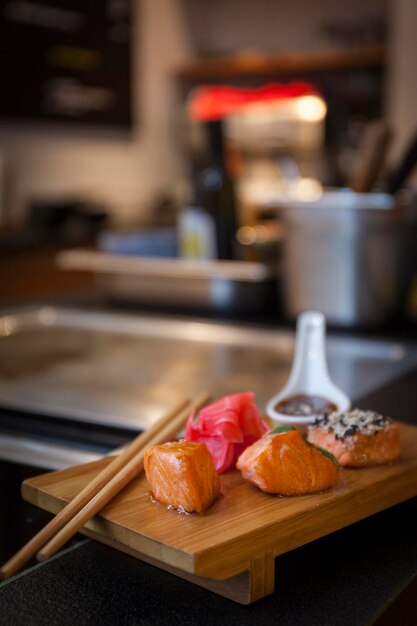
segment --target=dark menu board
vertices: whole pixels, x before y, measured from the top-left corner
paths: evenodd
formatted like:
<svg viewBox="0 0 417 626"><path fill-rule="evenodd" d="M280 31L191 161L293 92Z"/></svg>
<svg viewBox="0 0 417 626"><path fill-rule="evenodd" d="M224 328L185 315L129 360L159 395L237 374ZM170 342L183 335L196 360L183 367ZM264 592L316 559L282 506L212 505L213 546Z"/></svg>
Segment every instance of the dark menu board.
<svg viewBox="0 0 417 626"><path fill-rule="evenodd" d="M130 126L132 121L131 110L131 50L132 0L0 0L0 118L65 121L77 123L102 124L116 126Z"/></svg>

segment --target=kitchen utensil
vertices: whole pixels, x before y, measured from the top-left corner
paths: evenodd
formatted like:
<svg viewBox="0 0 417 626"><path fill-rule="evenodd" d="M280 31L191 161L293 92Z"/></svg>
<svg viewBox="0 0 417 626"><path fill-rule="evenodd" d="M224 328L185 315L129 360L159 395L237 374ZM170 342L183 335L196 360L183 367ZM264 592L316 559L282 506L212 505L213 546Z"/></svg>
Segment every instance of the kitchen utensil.
<svg viewBox="0 0 417 626"><path fill-rule="evenodd" d="M16 573L44 546L43 559L52 555L56 546L66 542L77 530L77 521L81 518L81 525L103 506L135 476L142 471L144 452L147 447L172 439L182 429L189 414L200 407L208 401L208 394L201 394L193 402L183 401L173 410L165 415L148 430L136 437L130 445L98 474L72 501L0 569L0 578L5 579Z"/></svg>
<svg viewBox="0 0 417 626"><path fill-rule="evenodd" d="M369 123L365 131L352 172L350 181L348 185L354 192L362 193L371 191L381 172L384 164L387 151L391 137L391 133L388 125L381 120L376 120Z"/></svg>
<svg viewBox="0 0 417 626"><path fill-rule="evenodd" d="M403 184L413 169L417 161L417 135L414 136L409 145L408 145L400 163L391 174L388 179L387 191L391 194L395 194Z"/></svg>
<svg viewBox="0 0 417 626"><path fill-rule="evenodd" d="M395 198L387 194L357 194L349 190L341 190L336 192L326 192L314 202L291 202L282 207L281 213L286 232L283 243L283 308L288 318L295 318L303 311L313 309L322 311L329 323L347 327L377 327L399 319L404 312L408 294L417 265L417 203L396 203Z"/></svg>
<svg viewBox="0 0 417 626"><path fill-rule="evenodd" d="M321 313L310 311L304 313L298 317L296 335L294 360L289 378L284 388L272 397L267 406L267 413L270 418L279 422L297 425L312 423L316 419L317 415L313 413L306 416L299 415L295 416L282 413L276 408L277 404L286 399L299 394L304 394L312 396L319 396L336 405L338 411L344 411L350 408L350 401L346 394L332 382L328 372L325 351L325 318Z"/></svg>
<svg viewBox="0 0 417 626"><path fill-rule="evenodd" d="M104 508L97 517L90 520L81 532L104 543L236 601L247 604L274 592L274 557L282 554L380 511L417 495L417 427L401 424L402 438L402 455L400 460L393 464L356 470L341 470L340 484L331 491L306 496L278 498L262 492L244 480L239 472L232 471L221 474L221 488L223 496L203 515L185 515L169 509L149 498L149 486L143 474L135 479ZM23 498L56 514L69 501L109 463L109 458L97 462L35 477L24 482L22 490Z"/></svg>

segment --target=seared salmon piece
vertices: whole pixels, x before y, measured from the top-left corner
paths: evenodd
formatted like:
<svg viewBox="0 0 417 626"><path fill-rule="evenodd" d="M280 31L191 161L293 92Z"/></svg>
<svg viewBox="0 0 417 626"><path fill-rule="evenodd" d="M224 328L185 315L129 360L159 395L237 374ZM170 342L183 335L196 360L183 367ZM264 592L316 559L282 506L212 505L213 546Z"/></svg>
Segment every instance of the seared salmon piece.
<svg viewBox="0 0 417 626"><path fill-rule="evenodd" d="M154 446L147 452L144 458L144 469L150 485L151 494L159 501L168 507L189 513L194 512L201 513L208 509L220 494L220 479L216 471L211 457L205 445L201 443L197 443L181 440Z"/></svg>
<svg viewBox="0 0 417 626"><path fill-rule="evenodd" d="M330 489L338 483L339 477L339 467L337 461L325 452L306 441L298 430L290 427L284 427L267 433L258 441L244 451L240 456L237 463L237 468L241 471L244 478L265 492L287 496L293 496L319 492Z"/></svg>
<svg viewBox="0 0 417 626"><path fill-rule="evenodd" d="M401 453L400 440L400 426L389 418L372 411L362 411L358 409L343 413L332 413L317 420L308 430L308 440L332 453L343 467L362 467L389 463L398 459Z"/></svg>

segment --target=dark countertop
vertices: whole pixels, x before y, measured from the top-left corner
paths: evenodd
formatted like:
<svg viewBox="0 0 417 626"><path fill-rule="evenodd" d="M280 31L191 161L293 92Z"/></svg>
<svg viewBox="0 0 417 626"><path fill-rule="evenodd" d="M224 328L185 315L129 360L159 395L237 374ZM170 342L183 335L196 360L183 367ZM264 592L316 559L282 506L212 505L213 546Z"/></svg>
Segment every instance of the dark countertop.
<svg viewBox="0 0 417 626"><path fill-rule="evenodd" d="M199 624L237 625L252 624L363 626L371 624L413 626L417 623L417 504L414 500L394 507L277 558L276 563L276 588L273 595L247 607L236 604L126 555L92 541L85 541L58 555L50 561L36 566L0 585L0 625L82 624ZM360 406L373 408L407 422L417 424L417 369L362 400Z"/></svg>
<svg viewBox="0 0 417 626"><path fill-rule="evenodd" d="M310 625L355 626L374 623L376 617L412 579L412 572L417 570L417 543L415 530L417 526L417 511L402 505L321 539L276 559L276 592L271 596L246 607L220 597L155 568L94 542L87 542L5 584L0 590L0 624L79 624L190 624L247 625L251 624ZM393 533L396 539L387 541L387 535ZM408 622L396 621L403 626Z"/></svg>

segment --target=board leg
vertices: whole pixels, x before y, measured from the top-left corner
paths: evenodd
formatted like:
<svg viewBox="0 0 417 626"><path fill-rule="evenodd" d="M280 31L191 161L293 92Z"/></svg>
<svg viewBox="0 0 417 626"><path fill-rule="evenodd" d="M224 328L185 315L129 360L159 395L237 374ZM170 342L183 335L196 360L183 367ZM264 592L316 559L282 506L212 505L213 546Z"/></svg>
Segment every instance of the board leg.
<svg viewBox="0 0 417 626"><path fill-rule="evenodd" d="M83 528L82 533L89 537L141 560L208 590L240 604L250 604L274 592L274 558L272 553L267 553L251 560L249 570L224 580L215 580L188 573L143 554L108 537Z"/></svg>
<svg viewBox="0 0 417 626"><path fill-rule="evenodd" d="M253 602L273 593L275 585L275 567L273 554L269 552L251 560L249 574L249 603Z"/></svg>

